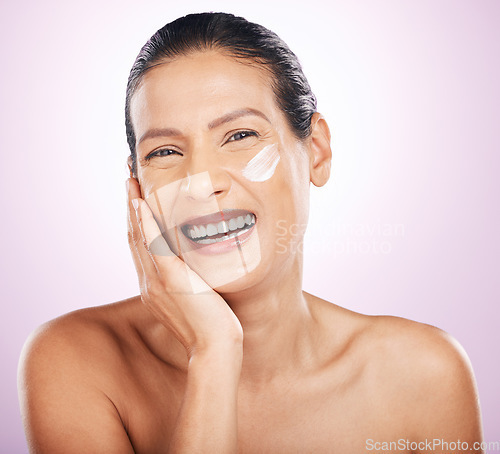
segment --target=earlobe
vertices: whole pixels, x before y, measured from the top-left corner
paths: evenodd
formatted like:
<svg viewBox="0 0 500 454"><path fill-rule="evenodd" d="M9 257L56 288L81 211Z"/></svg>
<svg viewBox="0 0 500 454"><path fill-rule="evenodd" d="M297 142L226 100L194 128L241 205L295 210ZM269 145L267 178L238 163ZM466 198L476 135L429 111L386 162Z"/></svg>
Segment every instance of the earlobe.
<svg viewBox="0 0 500 454"><path fill-rule="evenodd" d="M309 138L310 167L310 177L313 184L318 187L323 186L329 180L331 167L332 154L330 142L331 138L330 130L326 121L320 113L317 112L313 114L311 121L311 133Z"/></svg>

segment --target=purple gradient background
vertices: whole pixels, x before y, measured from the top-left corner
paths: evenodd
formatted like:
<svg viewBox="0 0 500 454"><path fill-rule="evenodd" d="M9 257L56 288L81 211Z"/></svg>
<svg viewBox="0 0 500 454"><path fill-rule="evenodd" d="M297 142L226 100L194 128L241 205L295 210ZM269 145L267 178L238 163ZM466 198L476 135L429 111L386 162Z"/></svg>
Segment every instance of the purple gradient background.
<svg viewBox="0 0 500 454"><path fill-rule="evenodd" d="M499 287L498 276L499 187L500 63L500 1L290 1L280 4L259 0L236 6L233 1L189 2L189 7L164 1L88 1L83 3L52 1L1 2L0 11L1 55L0 109L1 189L2 214L1 233L2 314L1 453L26 453L16 391L16 368L22 345L31 331L45 321L77 308L109 303L138 293L137 281L127 245L125 218L125 162L127 150L123 124L123 103L127 74L140 47L159 26L182 14L209 9L231 11L270 27L283 37L300 58L332 130L334 154L333 177L327 187L312 190L311 222L306 241L305 289L338 304L365 313L398 315L441 327L457 338L469 353L477 377L487 441L500 441ZM399 224L404 232L393 231Z"/></svg>

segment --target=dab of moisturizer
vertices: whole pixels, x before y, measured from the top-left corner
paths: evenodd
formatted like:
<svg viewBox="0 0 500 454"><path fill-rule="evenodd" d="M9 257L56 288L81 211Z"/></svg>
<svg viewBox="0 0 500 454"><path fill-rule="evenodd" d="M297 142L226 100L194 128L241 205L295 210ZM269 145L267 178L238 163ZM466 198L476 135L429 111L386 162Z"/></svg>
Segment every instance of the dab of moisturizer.
<svg viewBox="0 0 500 454"><path fill-rule="evenodd" d="M276 144L272 144L263 148L255 157L250 160L242 172L244 177L253 182L262 182L267 180L273 176L277 165L280 159Z"/></svg>

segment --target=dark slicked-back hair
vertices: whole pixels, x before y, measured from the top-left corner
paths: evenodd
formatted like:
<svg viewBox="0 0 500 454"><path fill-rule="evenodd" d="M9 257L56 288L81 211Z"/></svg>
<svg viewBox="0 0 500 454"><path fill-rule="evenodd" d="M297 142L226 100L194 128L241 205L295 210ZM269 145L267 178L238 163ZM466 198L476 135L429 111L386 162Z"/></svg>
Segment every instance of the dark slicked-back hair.
<svg viewBox="0 0 500 454"><path fill-rule="evenodd" d="M224 13L201 13L186 15L166 25L156 32L142 48L134 63L129 76L126 95L125 117L127 140L130 148L133 174L136 175L136 139L130 115L130 106L132 97L144 74L151 68L164 61L206 50L218 50L237 59L246 60L260 65L271 74L272 87L278 105L283 112L295 136L300 139L304 139L310 135L311 118L316 109L316 99L303 72L297 57L281 39L273 32L260 25L250 22L243 18Z"/></svg>

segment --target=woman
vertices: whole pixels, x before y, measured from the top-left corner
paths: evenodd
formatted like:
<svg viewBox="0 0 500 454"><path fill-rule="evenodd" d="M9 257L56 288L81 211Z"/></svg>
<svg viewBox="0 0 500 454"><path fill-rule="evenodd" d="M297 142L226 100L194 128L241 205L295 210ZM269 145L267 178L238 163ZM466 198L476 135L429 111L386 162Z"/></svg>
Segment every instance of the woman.
<svg viewBox="0 0 500 454"><path fill-rule="evenodd" d="M126 120L131 177L127 182L129 201L129 242L139 279L141 295L116 304L71 313L44 326L32 338L24 351L21 397L31 452L159 453L164 452L343 452L348 453L369 451L438 452L481 451L475 443L481 441L481 423L475 383L466 355L453 339L436 328L392 317L370 317L348 311L302 291L302 227L307 223L309 185L323 186L329 178L331 157L329 128L316 109L315 99L295 56L273 32L232 15L208 13L183 17L159 30L142 49L131 71L127 91Z"/></svg>

